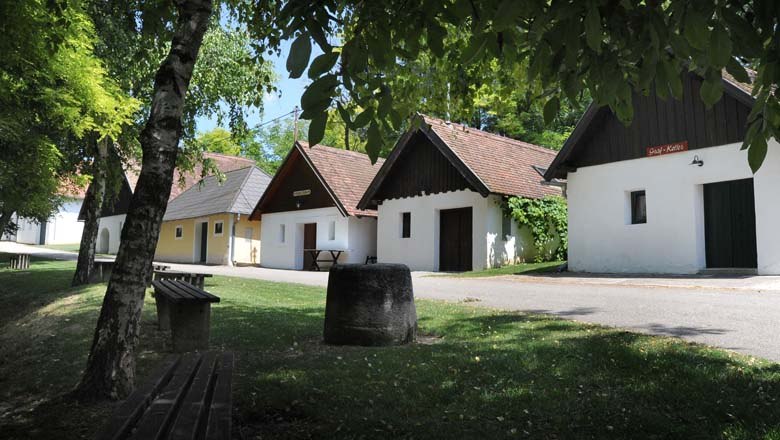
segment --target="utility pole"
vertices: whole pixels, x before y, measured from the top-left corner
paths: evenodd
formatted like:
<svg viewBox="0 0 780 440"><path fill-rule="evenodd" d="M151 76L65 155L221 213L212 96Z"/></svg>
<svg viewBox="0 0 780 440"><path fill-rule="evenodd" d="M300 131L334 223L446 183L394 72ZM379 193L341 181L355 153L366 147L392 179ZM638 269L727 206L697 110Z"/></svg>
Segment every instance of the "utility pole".
<svg viewBox="0 0 780 440"><path fill-rule="evenodd" d="M294 142L297 142L298 138L298 116L299 108L296 104L293 111L294 115Z"/></svg>

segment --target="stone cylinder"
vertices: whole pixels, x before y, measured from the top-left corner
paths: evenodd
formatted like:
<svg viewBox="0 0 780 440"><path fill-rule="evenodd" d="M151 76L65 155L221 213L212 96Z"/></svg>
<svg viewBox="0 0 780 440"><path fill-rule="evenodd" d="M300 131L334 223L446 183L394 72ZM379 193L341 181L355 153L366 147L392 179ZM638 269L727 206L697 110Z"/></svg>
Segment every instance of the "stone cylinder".
<svg viewBox="0 0 780 440"><path fill-rule="evenodd" d="M413 342L416 334L417 320L410 269L404 264L373 264L369 265L349 264L338 264L330 269L327 293L324 332L324 341L329 344L340 345L383 346L400 345Z"/></svg>

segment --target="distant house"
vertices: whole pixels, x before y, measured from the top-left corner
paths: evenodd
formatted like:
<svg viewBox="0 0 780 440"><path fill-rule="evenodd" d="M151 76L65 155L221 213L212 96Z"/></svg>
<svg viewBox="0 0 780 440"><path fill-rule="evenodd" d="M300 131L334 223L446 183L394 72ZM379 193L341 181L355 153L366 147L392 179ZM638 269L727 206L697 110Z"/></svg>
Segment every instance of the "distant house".
<svg viewBox="0 0 780 440"><path fill-rule="evenodd" d="M591 105L546 173L548 179L567 178L569 207L569 270L592 272L665 273L691 274L710 269L744 269L761 274L780 274L780 236L777 232L778 192L780 185L780 145L772 139L763 167L754 176L748 165L747 154L739 149L746 133L748 116L754 103L750 85L741 83L724 73L722 99L708 110L700 98L702 79L693 73L683 74L683 95L681 100L633 93L633 123L629 126L623 125L609 108Z"/></svg>
<svg viewBox="0 0 780 440"><path fill-rule="evenodd" d="M139 175L140 169L138 165L132 165L127 167L119 192L113 199L106 202L101 211L99 223L99 233L96 248L98 253L114 254L118 251L121 233ZM198 164L191 172L182 173L179 169L175 169L169 202L201 180L202 168ZM242 168L250 167L255 165L255 161L250 159L214 153L205 153L204 157L214 160L218 169L223 173ZM84 221L83 213L79 213L79 220Z"/></svg>
<svg viewBox="0 0 780 440"><path fill-rule="evenodd" d="M324 250L323 259L330 258L329 250L342 252L338 261L342 263L365 263L367 256L376 256L376 210L356 208L358 201L382 164L382 159L373 166L366 154L318 145L311 147L305 142L297 141L287 156L252 213L251 220L262 220L262 266L266 267L301 270L311 268L312 253L305 250Z"/></svg>
<svg viewBox="0 0 780 440"><path fill-rule="evenodd" d="M500 200L507 195L534 198L561 194L560 188L542 184L542 179L535 167L547 167L555 156L555 151L431 117L421 116L420 127L409 131L400 139L358 204L359 209L378 209L378 262L404 263L414 270L439 271L467 271L499 266L528 259L536 254L530 232L503 214Z"/></svg>
<svg viewBox="0 0 780 440"><path fill-rule="evenodd" d="M84 223L79 222L78 216L85 196L86 189L74 185L68 182L63 182L61 188L61 194L64 198L64 202L53 216L44 222L39 222L32 219L14 216L13 220L18 228L15 234L2 236L3 240L15 241L19 243L40 245L49 244L76 244L80 243Z"/></svg>
<svg viewBox="0 0 780 440"><path fill-rule="evenodd" d="M226 172L224 182L219 182L216 176L210 176L181 193L169 203L163 221L155 255L155 261L228 265L239 264L260 264L260 222L250 220L249 215L272 178L255 166L251 167Z"/></svg>

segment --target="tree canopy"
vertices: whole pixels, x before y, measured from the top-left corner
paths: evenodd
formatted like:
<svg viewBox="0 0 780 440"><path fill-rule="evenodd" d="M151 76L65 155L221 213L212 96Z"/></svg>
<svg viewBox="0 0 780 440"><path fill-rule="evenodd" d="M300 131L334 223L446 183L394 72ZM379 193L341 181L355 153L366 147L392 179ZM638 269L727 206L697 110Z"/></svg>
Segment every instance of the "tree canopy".
<svg viewBox="0 0 780 440"><path fill-rule="evenodd" d="M397 130L405 117L415 110L404 105L404 97L392 93L402 78L394 73L407 70L410 79L417 60L424 56L446 59L465 72L477 73L468 80L473 86L490 81L488 64L496 61L502 70L511 71L521 63L527 63L524 80L539 87L545 122L553 121L565 99L575 108L587 92L597 105L608 105L625 124L633 118L632 93L656 91L662 97L682 95L681 73L690 69L705 79L700 98L709 106L718 101L724 92L721 79L724 69L741 82L752 82L745 65L757 69L753 84L754 108L745 142L751 167L756 171L766 155L768 139L780 133L780 107L776 92L780 71L776 54L780 48L780 4L774 0L732 1L651 2L598 0L592 1L517 2L510 0L488 0L475 2L465 0L408 2L402 1L370 2L308 1L292 0L278 4L275 14L279 31L269 39L295 37L286 66L292 77L298 77L307 69L313 82L302 97L303 118L311 120L310 139L321 140L334 97L346 95L364 112L354 117L343 111L339 115L354 129L367 127L369 154L376 159L383 146L382 131ZM453 32L466 32L465 44L449 44ZM311 61L312 41L324 52ZM331 44L329 35L340 35L340 45Z"/></svg>

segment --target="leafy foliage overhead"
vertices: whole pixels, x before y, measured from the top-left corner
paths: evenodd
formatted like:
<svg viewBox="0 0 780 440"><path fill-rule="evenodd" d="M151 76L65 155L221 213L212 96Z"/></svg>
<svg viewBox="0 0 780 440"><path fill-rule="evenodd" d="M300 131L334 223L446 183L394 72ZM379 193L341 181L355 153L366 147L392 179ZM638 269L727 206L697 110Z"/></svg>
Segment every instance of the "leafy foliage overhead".
<svg viewBox="0 0 780 440"><path fill-rule="evenodd" d="M608 105L625 124L633 119L632 90L648 93L654 85L661 96L682 96L681 71L692 70L705 79L700 98L709 106L718 101L724 92L721 77L724 69L741 82L751 82L745 65L753 66L758 71L753 83L754 109L749 119L750 129L744 142L754 171L766 157L766 139L780 135L780 105L777 94L780 67L777 54L780 49L780 2L772 0L732 1L701 0L682 2L592 0L588 1L519 2L511 0L442 0L361 2L291 0L276 4L273 13L278 31L269 33L266 25L251 30L274 46L281 38L295 38L287 66L292 75L300 75L301 66L312 64L310 39L324 51L311 75L314 80L302 97L303 117L315 121L312 141L324 135L321 128L335 97L345 94L367 114L363 118L340 115L352 129L368 127L368 153L375 159L383 145L382 131L398 130L403 119L416 109L405 107L403 97L392 93L400 78L395 72L413 68L416 60L425 55L450 60L468 72L492 62L509 71L522 62L528 65L525 80L541 87L545 118L549 124L566 100L574 106L586 91L598 105ZM453 32L467 32L466 45L448 44ZM470 79L471 84L480 84L479 76ZM337 45L327 37L339 35Z"/></svg>

